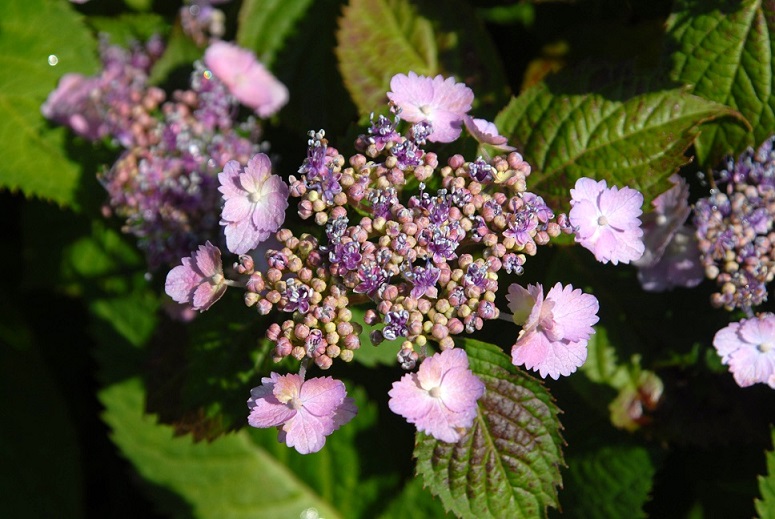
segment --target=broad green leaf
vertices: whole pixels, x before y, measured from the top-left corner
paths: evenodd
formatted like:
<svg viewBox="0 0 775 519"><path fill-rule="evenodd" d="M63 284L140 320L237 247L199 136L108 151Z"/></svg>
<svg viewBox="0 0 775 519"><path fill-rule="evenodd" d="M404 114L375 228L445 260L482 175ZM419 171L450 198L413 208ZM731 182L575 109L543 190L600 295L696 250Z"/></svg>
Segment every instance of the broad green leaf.
<svg viewBox="0 0 775 519"><path fill-rule="evenodd" d="M387 509L380 517L380 519L426 519L448 517L439 499L434 497L423 485L422 478L417 477L410 480L396 497L391 502Z"/></svg>
<svg viewBox="0 0 775 519"><path fill-rule="evenodd" d="M283 519L298 517L302 511L313 508L325 519L337 518L341 515L288 469L253 440L247 430L208 442L194 443L191 437L174 437L172 428L156 424L156 417L143 414L144 390L140 379L132 378L100 390L99 397L106 409L103 418L111 429L111 437L125 457L129 459L145 481L154 485L147 490L161 511L173 517L232 519L244 518Z"/></svg>
<svg viewBox="0 0 775 519"><path fill-rule="evenodd" d="M696 144L697 153L701 164L711 166L725 155L741 153L746 147L759 144L772 134L775 127L775 94L773 90L773 78L775 74L775 14L771 3L758 0L710 0L699 3L691 0L680 0L674 3L673 12L668 21L668 33L672 46L673 78L680 83L691 85L695 95L726 105L740 112L748 122L731 119L721 119L704 128Z"/></svg>
<svg viewBox="0 0 775 519"><path fill-rule="evenodd" d="M494 518L531 518L545 515L548 507L557 507L557 487L561 484L560 467L563 463L561 427L558 417L559 411L543 384L512 365L508 356L496 346L473 340L460 341L465 345L472 371L485 383L486 391L478 403L478 415L470 431L456 444L445 443L419 432L415 452L418 473L432 493L440 497L446 509L461 517Z"/></svg>
<svg viewBox="0 0 775 519"><path fill-rule="evenodd" d="M529 189L540 194L552 202L556 208L567 210L570 189L580 177L604 179L611 185L632 187L644 193L646 208L654 197L669 187L668 177L689 160L683 153L698 135L701 123L734 113L730 108L687 93L684 89L663 89L651 79L632 79L626 71L577 70L565 71L531 88L512 100L496 119L496 126L520 151L534 170L528 182Z"/></svg>
<svg viewBox="0 0 775 519"><path fill-rule="evenodd" d="M646 449L639 446L617 445L603 447L598 450L581 454L568 458L568 468L564 480L564 489L560 496L562 508L574 519L590 518L595 519L641 518L646 517L643 508L651 490L655 468Z"/></svg>
<svg viewBox="0 0 775 519"><path fill-rule="evenodd" d="M767 476L759 476L759 488L761 495L761 499L756 499L755 502L756 511L761 519L767 519L775 517L775 451L771 450L766 453L767 467ZM775 429L772 429L772 441L775 445Z"/></svg>
<svg viewBox="0 0 775 519"><path fill-rule="evenodd" d="M149 83L157 85L166 81L172 84L189 86L195 60L201 59L203 52L183 31L180 25L176 25L167 40L164 53L154 65L149 76Z"/></svg>
<svg viewBox="0 0 775 519"><path fill-rule="evenodd" d="M412 71L422 75L435 75L439 73L438 52L433 28L430 20L419 16L415 7L407 0L352 0L344 9L337 38L336 52L340 70L346 86L361 114L367 114L382 107L385 103L391 77L397 73Z"/></svg>
<svg viewBox="0 0 775 519"><path fill-rule="evenodd" d="M337 38L336 52L345 84L362 116L381 109L387 101L386 95L392 75L412 71L420 75L434 76L438 74L463 78L474 91L480 101L500 105L508 90L500 61L488 34L483 28L468 4L457 0L446 2L444 9L439 9L436 2L423 0L415 2L407 0L351 0L344 10Z"/></svg>
<svg viewBox="0 0 775 519"><path fill-rule="evenodd" d="M81 167L67 154L68 132L65 128L52 128L39 111L41 106L62 75L75 72L89 74L97 70L96 42L69 3L55 0L0 1L0 67L7 72L0 77L0 153L4 158L0 171L0 187L13 191L20 190L28 197L37 197L64 205L76 207L81 205L78 197L81 190L82 174Z"/></svg>
<svg viewBox="0 0 775 519"><path fill-rule="evenodd" d="M268 67L272 66L279 52L285 43L287 38L298 29L297 24L311 6L313 0L246 0L242 4L239 14L239 25L236 38L236 42L242 47L250 49L256 53L260 61Z"/></svg>

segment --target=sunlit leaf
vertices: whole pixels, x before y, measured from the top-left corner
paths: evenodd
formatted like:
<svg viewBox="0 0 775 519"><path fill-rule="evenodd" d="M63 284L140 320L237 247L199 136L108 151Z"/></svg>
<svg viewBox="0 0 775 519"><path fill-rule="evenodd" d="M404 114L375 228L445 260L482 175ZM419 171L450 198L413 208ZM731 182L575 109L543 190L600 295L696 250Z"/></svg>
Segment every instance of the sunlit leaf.
<svg viewBox="0 0 775 519"><path fill-rule="evenodd" d="M171 427L158 425L154 416L144 414L144 389L139 379L133 378L113 385L102 390L98 396L106 409L103 417L111 429L111 437L145 481L154 485L147 491L160 510L176 517L219 518L248 518L285 519L299 516L301 512L309 508L315 508L323 518L343 517L310 488L299 480L297 476L254 441L246 430L209 442L194 443L190 436L174 438Z"/></svg>
<svg viewBox="0 0 775 519"><path fill-rule="evenodd" d="M531 88L512 100L495 120L502 134L509 137L533 168L528 184L529 189L547 197L557 208L568 209L569 190L581 176L607 180L609 185L628 186L643 192L646 207L654 197L670 186L666 179L689 160L684 153L698 135L701 123L736 113L727 107L690 94L684 88L663 89L656 79L635 79L627 76L627 71L601 70L565 70L556 76Z"/></svg>
<svg viewBox="0 0 775 519"><path fill-rule="evenodd" d="M96 43L80 17L68 2L50 0L0 1L0 66L6 72L0 76L0 153L4 157L0 170L0 189L21 190L27 197L37 197L64 205L77 207L82 173L80 166L67 155L67 129L50 127L40 112L40 107L65 73L76 72L90 74L97 69Z"/></svg>
<svg viewBox="0 0 775 519"><path fill-rule="evenodd" d="M246 0L242 4L239 14L239 26L236 41L242 47L251 49L266 66L272 67L279 51L283 48L287 38L298 30L297 24L312 4L312 0Z"/></svg>
<svg viewBox="0 0 775 519"><path fill-rule="evenodd" d="M701 2L690 0L679 0L673 4L673 12L668 23L673 65L673 78L681 83L692 85L695 95L726 105L740 112L748 122L731 119L720 119L704 129L697 142L698 157L703 165L712 165L726 154L737 154L749 146L758 145L775 131L775 94L773 90L773 78L775 74L775 12L771 3L758 0L712 0Z"/></svg>

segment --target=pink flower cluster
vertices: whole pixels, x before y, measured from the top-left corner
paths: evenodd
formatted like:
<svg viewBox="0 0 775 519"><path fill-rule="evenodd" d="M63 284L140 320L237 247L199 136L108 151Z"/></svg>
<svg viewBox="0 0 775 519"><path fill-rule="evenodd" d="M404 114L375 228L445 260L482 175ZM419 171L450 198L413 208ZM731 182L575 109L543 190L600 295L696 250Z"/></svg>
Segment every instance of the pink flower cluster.
<svg viewBox="0 0 775 519"><path fill-rule="evenodd" d="M775 389L775 314L769 313L764 313L752 318L730 324L716 333L713 340L713 345L722 359L723 364L728 365L731 373L739 386L745 387L758 383L764 383Z"/></svg>

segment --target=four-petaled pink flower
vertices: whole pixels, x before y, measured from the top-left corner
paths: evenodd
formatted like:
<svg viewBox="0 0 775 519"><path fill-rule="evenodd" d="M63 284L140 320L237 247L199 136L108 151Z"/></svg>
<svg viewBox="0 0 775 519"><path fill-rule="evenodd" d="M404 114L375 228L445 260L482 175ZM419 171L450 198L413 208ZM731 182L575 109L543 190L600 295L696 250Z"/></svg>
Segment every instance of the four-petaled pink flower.
<svg viewBox="0 0 775 519"><path fill-rule="evenodd" d="M404 120L415 123L426 121L432 125L432 133L428 136L428 140L434 142L452 142L460 136L465 115L471 109L474 98L473 91L464 84L455 82L454 78L445 78L439 75L433 78L418 75L411 71L408 75L398 74L391 79L390 85L391 91L386 94L391 102L401 109L399 116Z"/></svg>
<svg viewBox="0 0 775 519"><path fill-rule="evenodd" d="M571 209L569 213L570 222L575 231L575 240L594 254L597 260L604 263L611 262L615 265L619 262L626 263L639 259L643 254L645 249L642 237L643 233L639 217L642 213L643 195L636 190L626 187L620 189L616 187L608 188L605 180L598 181L588 178L579 178L571 191Z"/></svg>
<svg viewBox="0 0 775 519"><path fill-rule="evenodd" d="M187 258L182 258L182 265L177 266L168 273L165 284L165 291L176 302L190 305L195 310L204 311L221 298L227 287L222 268L221 251L208 240L205 245L201 246Z"/></svg>
<svg viewBox="0 0 775 519"><path fill-rule="evenodd" d="M459 441L471 426L477 414L477 401L484 393L485 386L469 369L468 359L464 350L455 348L443 351L424 360L416 373L405 374L399 381L394 382L390 394L389 406L392 411L406 418L409 423L415 424L418 430L426 433L439 440L452 443Z"/></svg>
<svg viewBox="0 0 775 519"><path fill-rule="evenodd" d="M598 320L597 312L600 305L595 297L569 285L564 287L558 282L544 297L542 284L528 285L527 289L515 284L510 285L507 297L515 322L523 327L515 344L512 349L512 361L515 365L538 371L541 377L549 376L554 379L571 374L586 361L587 353L587 342L594 331L592 327Z"/></svg>
<svg viewBox="0 0 775 519"><path fill-rule="evenodd" d="M254 109L259 116L264 117L271 116L287 103L289 96L287 88L259 62L252 52L229 43L221 41L216 41L209 46L204 55L203 60L206 66L218 79L224 83L234 97L243 104Z"/></svg>
<svg viewBox="0 0 775 519"><path fill-rule="evenodd" d="M265 154L258 154L250 159L244 171L239 162L233 160L226 163L223 172L218 175L219 187L225 201L220 224L224 226L227 246L230 251L236 254L244 254L256 247L259 243L265 240L283 224L288 203L289 189L280 177L271 173L271 163Z"/></svg>
<svg viewBox="0 0 775 519"><path fill-rule="evenodd" d="M729 366L730 371L739 386L745 387L758 383L766 383L775 390L775 315L771 313L763 313L754 318L742 320L738 323L732 323L715 334L713 341L713 345L722 359L722 363Z"/></svg>
<svg viewBox="0 0 775 519"><path fill-rule="evenodd" d="M97 140L107 135L109 130L96 105L93 94L101 89L100 78L96 77L86 77L80 74L69 73L62 76L56 89L50 93L47 99L41 107L41 112L46 118L69 127L80 136L92 141Z"/></svg>
<svg viewBox="0 0 775 519"><path fill-rule="evenodd" d="M293 447L301 454L317 452L325 445L326 437L351 420L358 413L353 399L346 397L346 390L343 382L329 377L313 378L306 380L299 374L280 375L272 372L269 378L262 378L262 385L252 389L248 405L250 411L248 422L251 426L259 428L278 427L278 441Z"/></svg>
<svg viewBox="0 0 775 519"><path fill-rule="evenodd" d="M506 152L515 151L515 147L508 145L508 141L506 137L500 135L498 130L494 123L483 119L476 119L466 114L464 121L466 128L476 141L482 144L487 144L492 146L497 150Z"/></svg>

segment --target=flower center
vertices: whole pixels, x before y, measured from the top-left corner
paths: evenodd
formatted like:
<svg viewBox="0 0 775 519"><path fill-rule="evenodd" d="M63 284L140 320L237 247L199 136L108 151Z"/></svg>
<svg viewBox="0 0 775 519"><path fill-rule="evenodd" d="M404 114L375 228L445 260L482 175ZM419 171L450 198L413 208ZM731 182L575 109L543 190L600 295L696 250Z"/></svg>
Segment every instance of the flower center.
<svg viewBox="0 0 775 519"><path fill-rule="evenodd" d="M258 203L261 199L262 197L260 192L252 192L248 195L248 199L249 199L251 203Z"/></svg>
<svg viewBox="0 0 775 519"><path fill-rule="evenodd" d="M441 388L437 386L432 388L429 391L430 396L434 398L440 398L441 394Z"/></svg>
<svg viewBox="0 0 775 519"><path fill-rule="evenodd" d="M767 353L773 350L774 347L772 343L766 342L758 345L757 346L757 350L762 353Z"/></svg>
<svg viewBox="0 0 775 519"><path fill-rule="evenodd" d="M427 105L423 105L419 107L419 109L423 114L427 116L430 115L431 111L431 107Z"/></svg>
<svg viewBox="0 0 775 519"><path fill-rule="evenodd" d="M300 399L295 397L291 399L290 400L287 405L291 408L297 411L301 409L303 407L302 403Z"/></svg>
<svg viewBox="0 0 775 519"><path fill-rule="evenodd" d="M608 225L608 221L605 215L601 215L598 219L597 222L599 226L603 226Z"/></svg>

